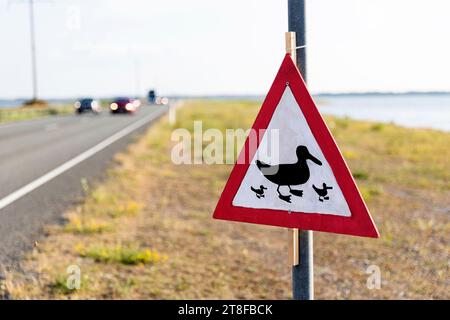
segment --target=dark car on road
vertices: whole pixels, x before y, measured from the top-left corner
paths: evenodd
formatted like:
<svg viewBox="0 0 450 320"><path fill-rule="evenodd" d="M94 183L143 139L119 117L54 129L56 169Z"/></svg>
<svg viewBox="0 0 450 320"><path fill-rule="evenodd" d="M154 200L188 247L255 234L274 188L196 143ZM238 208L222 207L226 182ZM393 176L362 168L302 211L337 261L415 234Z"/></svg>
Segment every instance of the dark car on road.
<svg viewBox="0 0 450 320"><path fill-rule="evenodd" d="M101 111L101 106L99 101L91 98L84 98L75 102L74 106L77 113L80 114L86 112L92 112L97 113Z"/></svg>
<svg viewBox="0 0 450 320"><path fill-rule="evenodd" d="M156 100L156 95L155 90L150 90L148 93L148 102L151 104L155 104Z"/></svg>
<svg viewBox="0 0 450 320"><path fill-rule="evenodd" d="M110 109L111 113L115 114L120 113L134 113L140 105L140 100L122 97L114 100L110 105Z"/></svg>

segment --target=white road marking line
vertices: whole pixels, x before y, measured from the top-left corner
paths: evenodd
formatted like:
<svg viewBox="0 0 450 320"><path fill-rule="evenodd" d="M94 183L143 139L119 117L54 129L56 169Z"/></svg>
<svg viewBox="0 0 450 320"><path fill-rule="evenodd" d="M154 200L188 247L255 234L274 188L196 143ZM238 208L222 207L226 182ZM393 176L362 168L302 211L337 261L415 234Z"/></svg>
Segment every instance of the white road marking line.
<svg viewBox="0 0 450 320"><path fill-rule="evenodd" d="M121 130L98 144L61 165L26 185L17 190L0 200L0 210L21 198L41 186L90 157L122 138L153 120L160 112L155 112L137 121Z"/></svg>

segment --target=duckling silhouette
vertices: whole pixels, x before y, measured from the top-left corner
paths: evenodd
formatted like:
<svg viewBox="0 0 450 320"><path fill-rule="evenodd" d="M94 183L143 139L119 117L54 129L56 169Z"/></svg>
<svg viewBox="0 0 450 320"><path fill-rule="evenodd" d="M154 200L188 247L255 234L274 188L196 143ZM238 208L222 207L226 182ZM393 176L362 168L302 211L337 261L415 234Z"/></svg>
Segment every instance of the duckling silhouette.
<svg viewBox="0 0 450 320"><path fill-rule="evenodd" d="M313 188L319 196L319 201L323 202L325 200L329 200L328 191L329 190L334 188L330 186L325 185L327 184L325 183L322 184L322 189L318 188L314 185L312 185Z"/></svg>
<svg viewBox="0 0 450 320"><path fill-rule="evenodd" d="M277 191L280 199L285 201L291 204L291 195L284 195L279 191L280 186L288 186L291 194L300 197L304 195L302 190L292 190L290 186L301 185L307 182L310 177L310 172L307 161L310 160L318 165L322 165L322 162L312 155L309 152L306 146L301 145L296 148L297 162L288 164L269 165L259 160L256 160L256 164L258 168L264 176L266 178L278 186Z"/></svg>
<svg viewBox="0 0 450 320"><path fill-rule="evenodd" d="M259 189L253 188L252 186L250 187L252 191L256 194L257 199L264 198L264 190L267 190L267 188L262 185L260 185Z"/></svg>

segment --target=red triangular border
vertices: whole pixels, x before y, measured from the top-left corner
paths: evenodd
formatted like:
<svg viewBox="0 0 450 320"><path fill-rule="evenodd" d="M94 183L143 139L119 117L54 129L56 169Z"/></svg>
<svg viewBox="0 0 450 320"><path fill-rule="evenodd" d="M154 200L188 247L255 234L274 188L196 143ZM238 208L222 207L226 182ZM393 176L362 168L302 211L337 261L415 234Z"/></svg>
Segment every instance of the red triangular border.
<svg viewBox="0 0 450 320"><path fill-rule="evenodd" d="M314 213L289 212L280 210L264 209L257 209L233 206L232 202L245 175L256 151L249 147L249 138L245 143L244 147L239 156L239 160L235 165L232 171L217 205L213 217L219 219L292 228L346 234L358 236L378 238L379 234L348 167L339 150L336 143L318 110L297 68L293 62L289 54L286 55L252 128L258 133L263 129L267 128L288 82L295 98L310 128L333 172L351 211L351 217L345 217L334 215ZM258 136L258 147L262 136ZM251 160L244 161L244 157Z"/></svg>

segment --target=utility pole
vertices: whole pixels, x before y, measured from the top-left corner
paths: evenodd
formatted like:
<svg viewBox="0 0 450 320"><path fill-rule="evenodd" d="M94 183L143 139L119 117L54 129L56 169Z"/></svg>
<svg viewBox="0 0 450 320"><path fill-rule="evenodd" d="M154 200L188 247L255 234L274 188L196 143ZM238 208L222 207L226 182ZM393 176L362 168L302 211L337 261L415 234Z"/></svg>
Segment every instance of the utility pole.
<svg viewBox="0 0 450 320"><path fill-rule="evenodd" d="M299 231L291 233L299 239L295 239L298 244L293 246L293 249L299 251L292 254L298 256L298 264L292 265L292 284L293 298L296 300L314 300L313 263L313 232L308 230L297 230ZM306 46L305 25L305 0L288 0L288 24L290 32L295 32L296 37L296 64L306 82L306 51L304 46Z"/></svg>
<svg viewBox="0 0 450 320"><path fill-rule="evenodd" d="M140 98L141 93L140 92L140 64L138 59L136 57L134 60L134 94L136 98Z"/></svg>
<svg viewBox="0 0 450 320"><path fill-rule="evenodd" d="M29 10L30 28L30 32L31 52L32 74L32 84L33 92L32 101L36 101L37 99L38 94L37 83L37 70L36 55L35 34L34 10L34 0L29 0Z"/></svg>

